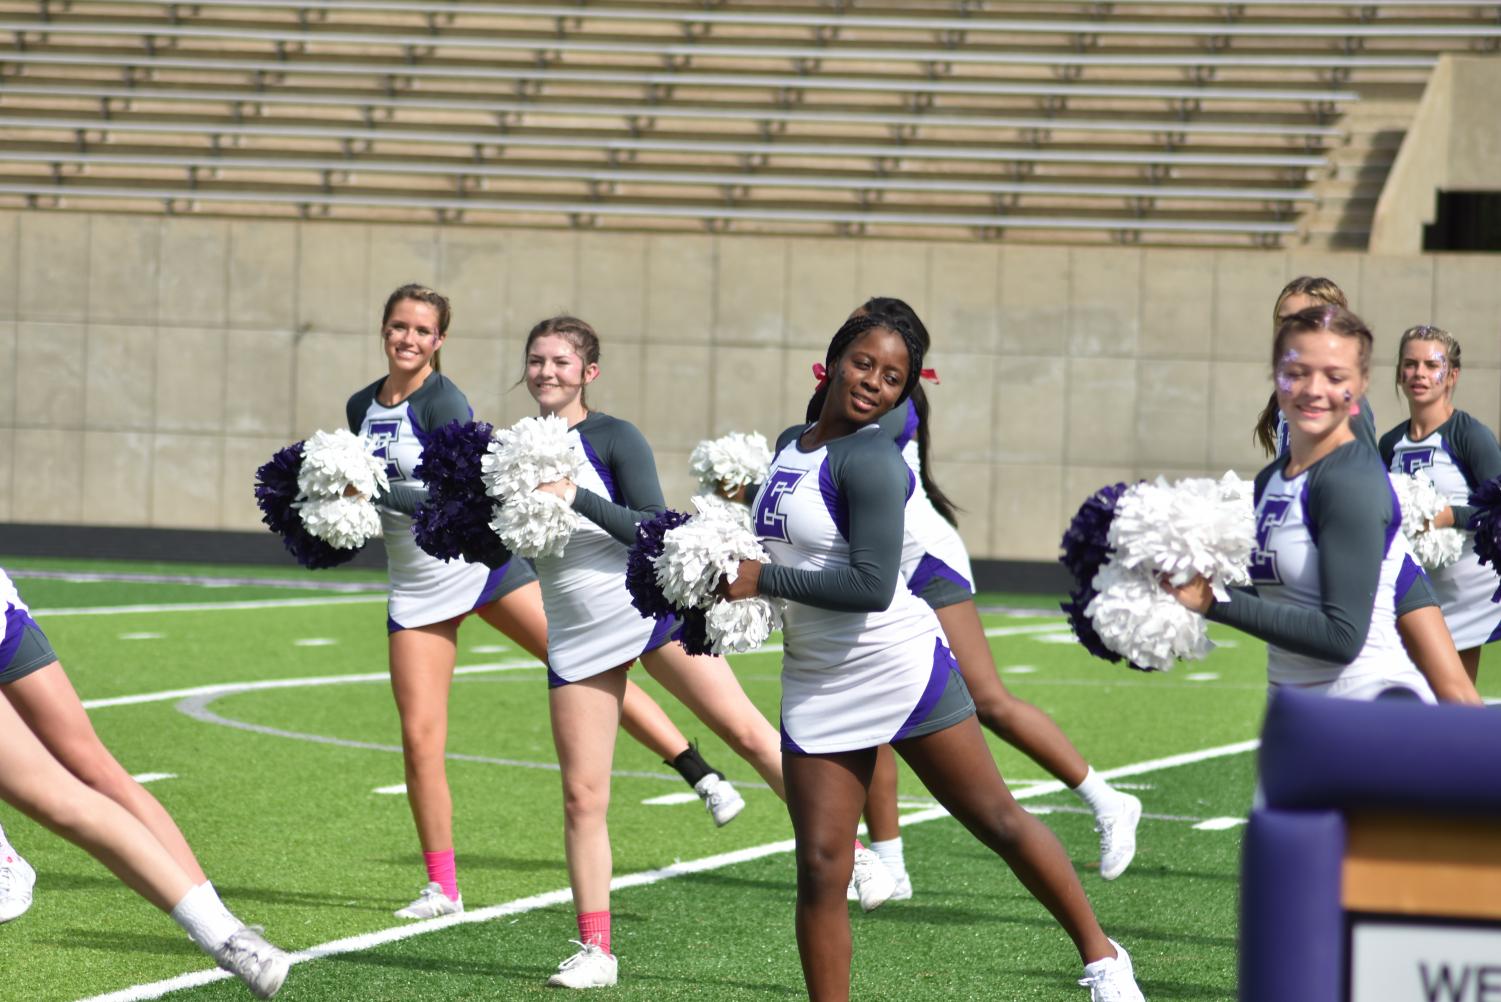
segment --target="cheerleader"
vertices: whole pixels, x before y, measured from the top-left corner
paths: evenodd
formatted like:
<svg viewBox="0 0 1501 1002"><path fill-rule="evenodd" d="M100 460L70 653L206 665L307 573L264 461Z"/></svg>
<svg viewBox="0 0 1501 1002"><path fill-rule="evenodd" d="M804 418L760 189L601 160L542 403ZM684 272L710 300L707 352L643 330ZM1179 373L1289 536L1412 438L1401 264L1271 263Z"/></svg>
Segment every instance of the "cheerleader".
<svg viewBox="0 0 1501 1002"><path fill-rule="evenodd" d="M429 881L412 903L394 913L400 918L423 919L462 911L453 850L452 805L445 769L448 697L456 658L456 637L460 623L471 611L545 662L547 629L535 573L525 561L513 558L498 567L432 558L418 547L412 532L412 516L427 492L414 475L427 433L452 421L469 421L473 414L463 393L437 369L451 314L447 299L420 284L395 289L384 306L381 335L389 373L350 397L345 413L351 430L377 443L377 454L385 458L391 489L378 498L391 581L387 627L392 688L400 718L408 798L423 851ZM626 697L627 730L673 765L698 792L718 825L729 822L745 804L738 792L704 761L649 696L632 685Z"/></svg>
<svg viewBox="0 0 1501 1002"><path fill-rule="evenodd" d="M1136 797L1113 789L1085 760L1055 722L1043 710L1016 697L1003 685L974 600L973 576L967 551L959 535L954 506L932 479L928 460L928 402L920 380L905 404L894 408L879 420L883 432L896 443L914 478L914 489L906 505L902 573L905 584L934 610L957 660L981 723L1003 740L1018 748L1073 790L1094 814L1096 831L1100 834L1101 876L1108 881L1121 875L1134 857L1141 804ZM902 856L896 793L896 766L890 748L882 747L865 812L872 848L895 877L894 901L911 897L911 887ZM853 314L892 318L907 325L926 352L930 343L928 330L908 304L897 298L875 297ZM937 378L930 369L923 376Z"/></svg>
<svg viewBox="0 0 1501 1002"><path fill-rule="evenodd" d="M280 989L290 966L289 958L229 912L205 876L174 822L158 802L126 773L98 738L53 649L6 574L0 568L0 688L0 799L90 853L142 897L169 914L215 963L239 977L258 998L271 998ZM30 903L31 868L23 863L27 880L26 905Z"/></svg>
<svg viewBox="0 0 1501 1002"><path fill-rule="evenodd" d="M724 658L689 656L680 643L669 640L676 622L644 619L633 607L625 585L626 560L639 521L666 510L650 447L633 424L588 408L584 389L599 376L599 339L591 326L575 317L553 317L534 326L525 342L525 382L542 415L565 417L582 470L577 478L539 487L564 499L584 518L562 554L535 560L546 612L550 716L563 782L564 842L579 931L578 952L563 961L547 983L556 987L589 988L616 984L619 963L612 953L609 896L612 862L606 819L613 756L628 668L639 659L646 670L748 762L782 796L782 772L776 732L746 696Z"/></svg>
<svg viewBox="0 0 1501 1002"><path fill-rule="evenodd" d="M1380 456L1392 472L1427 475L1451 504L1433 520L1433 528L1466 528L1475 510L1467 505L1470 492L1481 484L1501 474L1501 450L1493 433L1468 413L1454 408L1453 397L1461 371L1461 346L1449 332L1427 325L1409 328L1400 339L1396 384L1408 401L1410 419L1387 432L1379 441ZM1497 582L1493 570L1479 563L1472 534L1467 534L1465 550L1457 562L1430 572L1433 587L1465 671L1473 683L1477 678L1483 645L1501 640L1501 604L1490 601Z"/></svg>
<svg viewBox="0 0 1501 1002"><path fill-rule="evenodd" d="M1171 590L1186 607L1268 641L1268 684L1313 690L1344 698L1372 699L1393 688L1433 703L1436 692L1463 702L1479 702L1461 671L1428 669L1428 678L1409 659L1396 629L1397 595L1405 586L1427 587L1400 530L1400 512L1386 472L1375 453L1359 442L1352 426L1353 403L1367 391L1372 334L1359 318L1339 306L1314 306L1292 315L1279 325L1272 349L1277 401L1288 426L1289 452L1264 468L1255 479L1257 545L1250 566L1254 591L1233 590L1228 601L1216 601L1203 577Z"/></svg>
<svg viewBox="0 0 1501 1002"><path fill-rule="evenodd" d="M743 561L734 582L720 585L730 599L762 594L785 599L782 717L783 757L789 809L796 836L797 883L796 932L807 989L814 1002L848 999L851 951L845 888L852 871L855 832L880 744L892 743L940 803L1011 866L1025 886L1050 910L1078 947L1093 1000L1141 1000L1126 952L1102 933L1068 858L1049 830L1019 806L1007 790L977 724L973 705L933 609L908 589L899 589L905 503L915 477L874 421L909 398L921 372L922 346L908 325L890 317L854 316L843 325L826 351L826 382L815 397L817 420L785 431L752 511L756 530L772 562Z"/></svg>

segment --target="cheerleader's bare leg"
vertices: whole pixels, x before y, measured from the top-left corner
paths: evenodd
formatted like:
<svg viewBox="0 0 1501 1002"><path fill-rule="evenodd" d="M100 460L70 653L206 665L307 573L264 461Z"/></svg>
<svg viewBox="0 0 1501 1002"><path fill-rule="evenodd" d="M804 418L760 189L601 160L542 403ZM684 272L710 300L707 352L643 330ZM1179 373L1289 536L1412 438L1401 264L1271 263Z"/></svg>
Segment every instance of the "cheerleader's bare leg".
<svg viewBox="0 0 1501 1002"><path fill-rule="evenodd" d="M1098 923L1069 858L1052 832L1017 804L1000 775L975 717L968 717L957 724L933 733L896 742L892 745L941 804L974 835L1006 861L1023 885L1051 912L1072 939L1085 963L1117 956Z"/></svg>
<svg viewBox="0 0 1501 1002"><path fill-rule="evenodd" d="M5 686L1 691L29 730L57 762L76 778L130 813L141 823L196 885L208 879L174 820L152 794L130 776L99 739L61 663L54 662Z"/></svg>
<svg viewBox="0 0 1501 1002"><path fill-rule="evenodd" d="M440 623L393 632L389 636L391 685L401 723L403 754L409 804L424 852L442 852L453 848L452 801L446 776L445 757L448 720L448 701L456 655L456 637L459 618Z"/></svg>
<svg viewBox="0 0 1501 1002"><path fill-rule="evenodd" d="M785 799L779 734L748 698L725 659L718 657L689 655L679 643L668 643L642 656L642 663L651 675L723 740L738 755L752 765L777 795Z"/></svg>
<svg viewBox="0 0 1501 1002"><path fill-rule="evenodd" d="M549 703L554 742L561 771L563 794L565 851L576 911L581 914L608 911L612 861L606 819L610 796L610 780L626 676L626 665L549 690Z"/></svg>
<svg viewBox="0 0 1501 1002"><path fill-rule="evenodd" d="M846 1002L850 993L851 937L846 891L854 866L854 841L860 813L865 803L876 756L874 748L860 751L817 755L784 754L782 758L787 782L787 803L796 838L797 893L795 929L805 981L811 1002Z"/></svg>
<svg viewBox="0 0 1501 1002"><path fill-rule="evenodd" d="M1396 623L1399 634L1410 658L1428 682L1439 701L1478 705L1482 702L1474 686L1478 672L1480 648L1458 652L1439 606L1430 605L1405 612L1399 616ZM1473 655L1472 661L1466 655Z"/></svg>

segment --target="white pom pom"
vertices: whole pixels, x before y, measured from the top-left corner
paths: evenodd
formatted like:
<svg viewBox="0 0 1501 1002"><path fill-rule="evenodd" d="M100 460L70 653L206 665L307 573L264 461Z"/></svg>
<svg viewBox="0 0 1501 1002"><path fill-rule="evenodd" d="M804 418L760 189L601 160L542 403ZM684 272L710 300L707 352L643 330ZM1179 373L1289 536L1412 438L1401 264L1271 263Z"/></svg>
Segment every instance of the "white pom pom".
<svg viewBox="0 0 1501 1002"><path fill-rule="evenodd" d="M372 454L375 444L343 428L332 432L318 431L305 441L298 481L301 496L308 498L335 498L343 495L347 487L352 486L364 497L374 496L378 488L387 488L386 461Z"/></svg>
<svg viewBox="0 0 1501 1002"><path fill-rule="evenodd" d="M512 497L499 507L489 525L513 554L530 559L562 555L570 538L580 523L580 516L562 499L550 493L534 491Z"/></svg>
<svg viewBox="0 0 1501 1002"><path fill-rule="evenodd" d="M737 527L754 535L751 513L748 506L727 500L721 496L713 494L699 494L690 499L701 517L710 520L723 522Z"/></svg>
<svg viewBox="0 0 1501 1002"><path fill-rule="evenodd" d="M699 512L683 524L664 533L662 552L654 560L657 580L665 598L679 608L705 608L715 601L715 590L721 578L733 581L737 578L740 560L768 560L768 556L751 529L748 511L742 506L705 496L693 498Z"/></svg>
<svg viewBox="0 0 1501 1002"><path fill-rule="evenodd" d="M780 626L780 612L776 603L762 596L733 601L715 601L706 614L706 633L716 654L746 653L760 647L774 629Z"/></svg>
<svg viewBox="0 0 1501 1002"><path fill-rule="evenodd" d="M1390 477L1402 514L1402 531L1407 538L1419 563L1427 569L1438 569L1453 563L1462 555L1465 541L1463 533L1455 528L1430 528L1431 521L1450 505L1431 480L1424 474L1390 473Z"/></svg>
<svg viewBox="0 0 1501 1002"><path fill-rule="evenodd" d="M1086 608L1086 612L1104 645L1140 667L1166 671L1179 659L1201 660L1213 648L1207 636L1206 619L1183 606L1164 590L1151 569L1143 567L1131 569L1118 565L1112 559L1103 566L1092 583L1099 593Z"/></svg>
<svg viewBox="0 0 1501 1002"><path fill-rule="evenodd" d="M706 491L715 492L722 490L732 491L766 479L772 455L766 439L760 434L755 432L748 434L733 432L719 438L700 442L690 454L690 469Z"/></svg>
<svg viewBox="0 0 1501 1002"><path fill-rule="evenodd" d="M567 420L557 415L524 418L509 428L496 431L482 461L482 474L489 495L504 500L532 492L538 485L575 478L580 462L570 440Z"/></svg>
<svg viewBox="0 0 1501 1002"><path fill-rule="evenodd" d="M1253 509L1243 482L1232 473L1218 481L1193 477L1170 485L1161 477L1154 483L1140 483L1128 489L1118 502L1108 538L1115 551L1113 561L1126 568L1150 567L1179 586L1200 575L1208 580L1218 598L1227 598L1226 586L1249 583L1248 563L1255 545Z"/></svg>
<svg viewBox="0 0 1501 1002"><path fill-rule="evenodd" d="M327 542L336 549L347 550L362 547L369 539L381 534L381 519L375 507L366 497L352 497L337 496L312 498L295 502L303 523L310 534Z"/></svg>

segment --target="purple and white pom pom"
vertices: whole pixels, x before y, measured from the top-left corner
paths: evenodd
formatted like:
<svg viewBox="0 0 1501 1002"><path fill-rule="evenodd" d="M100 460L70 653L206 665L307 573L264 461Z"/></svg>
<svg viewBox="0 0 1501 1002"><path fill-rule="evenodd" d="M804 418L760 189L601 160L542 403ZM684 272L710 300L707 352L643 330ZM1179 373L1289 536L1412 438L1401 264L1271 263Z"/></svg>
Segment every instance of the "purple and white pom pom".
<svg viewBox="0 0 1501 1002"><path fill-rule="evenodd" d="M745 599L714 602L706 612L706 632L711 644L712 653L719 654L745 653L756 649L762 645L773 630L781 626L780 603L760 596Z"/></svg>
<svg viewBox="0 0 1501 1002"><path fill-rule="evenodd" d="M1501 475L1482 484L1469 495L1469 504L1477 509L1466 528L1474 533L1474 549L1481 564L1490 564L1497 573L1501 575ZM1492 597L1492 602L1501 602L1501 586Z"/></svg>
<svg viewBox="0 0 1501 1002"><path fill-rule="evenodd" d="M713 654L740 653L758 648L780 623L780 604L760 596L731 601L716 596L719 580L736 580L741 560L769 560L768 555L751 530L748 510L710 495L692 499L699 512L683 523L662 533L661 551L653 560L657 585L664 600L681 610L704 610L706 635Z"/></svg>
<svg viewBox="0 0 1501 1002"><path fill-rule="evenodd" d="M530 559L562 555L570 538L581 522L580 516L561 498L547 492L531 491L510 498L500 506L490 524L505 545L513 554Z"/></svg>
<svg viewBox="0 0 1501 1002"><path fill-rule="evenodd" d="M576 477L581 464L570 440L567 420L557 415L524 418L509 428L496 431L482 462L482 469L488 494L503 501L528 494L540 485Z"/></svg>
<svg viewBox="0 0 1501 1002"><path fill-rule="evenodd" d="M1402 531L1409 543L1417 560L1425 569L1434 570L1451 565L1461 557L1465 542L1464 534L1457 528L1431 528L1431 523L1449 504L1428 476L1420 474L1390 473L1389 476L1402 513Z"/></svg>
<svg viewBox="0 0 1501 1002"><path fill-rule="evenodd" d="M316 431L304 444L302 461L298 476L298 484L303 497L311 499L341 497L351 485L361 495L368 498L389 487L385 460L374 455L375 444L343 428L330 432Z"/></svg>
<svg viewBox="0 0 1501 1002"><path fill-rule="evenodd" d="M369 499L361 496L322 497L305 499L296 503L303 525L309 533L339 550L358 550L371 538L381 535L382 525L379 513Z"/></svg>
<svg viewBox="0 0 1501 1002"><path fill-rule="evenodd" d="M1253 507L1247 487L1232 471L1217 481L1205 478L1189 478L1170 484L1162 477L1151 483L1143 482L1128 489L1117 502L1107 537L1114 551L1109 561L1126 568L1147 568L1181 586L1199 575L1208 580L1217 598L1228 600L1227 586L1250 583L1248 563L1255 544Z"/></svg>
<svg viewBox="0 0 1501 1002"><path fill-rule="evenodd" d="M1086 608L1086 613L1102 643L1138 668L1165 672L1179 659L1197 660L1206 657L1213 646L1207 638L1206 619L1186 608L1162 587L1154 571L1146 567L1127 568L1110 560L1103 566L1093 582L1098 593Z"/></svg>
<svg viewBox="0 0 1501 1002"><path fill-rule="evenodd" d="M748 434L732 432L717 439L701 441L692 451L689 462L690 468L704 490L712 492L724 491L730 493L754 483L765 481L772 456L766 438L757 432Z"/></svg>

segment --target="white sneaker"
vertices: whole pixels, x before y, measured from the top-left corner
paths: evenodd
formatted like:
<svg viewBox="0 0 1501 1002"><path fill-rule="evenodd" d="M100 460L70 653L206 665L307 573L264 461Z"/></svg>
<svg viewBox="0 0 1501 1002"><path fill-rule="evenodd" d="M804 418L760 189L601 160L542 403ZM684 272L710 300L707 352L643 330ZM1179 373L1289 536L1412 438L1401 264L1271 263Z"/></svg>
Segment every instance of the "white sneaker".
<svg viewBox="0 0 1501 1002"><path fill-rule="evenodd" d="M899 901L910 900L913 895L912 885L910 879L910 875L904 874L894 877L894 890L888 900L893 901Z"/></svg>
<svg viewBox="0 0 1501 1002"><path fill-rule="evenodd" d="M614 986L617 982L618 962L616 957L603 951L597 944L572 941L581 948L578 952L561 962L556 972L548 978L546 985L550 987L561 987L579 989Z"/></svg>
<svg viewBox="0 0 1501 1002"><path fill-rule="evenodd" d="M256 928L243 927L213 951L212 955L218 966L232 973L242 980L256 998L269 999L278 993L289 971L290 959L285 953L267 942Z"/></svg>
<svg viewBox="0 0 1501 1002"><path fill-rule="evenodd" d="M862 910L868 912L878 908L892 897L897 888L896 881L875 852L865 847L855 849L854 865L852 879Z"/></svg>
<svg viewBox="0 0 1501 1002"><path fill-rule="evenodd" d="M1145 998L1135 981L1133 967L1127 951L1113 940L1109 940L1117 953L1117 957L1103 959L1086 965L1084 978L1078 982L1080 986L1089 987L1091 991L1091 1002L1145 1002Z"/></svg>
<svg viewBox="0 0 1501 1002"><path fill-rule="evenodd" d="M409 905L394 912L394 916L409 919L425 919L463 912L462 895L456 900L449 898L437 882L430 882L419 894L418 898Z"/></svg>
<svg viewBox="0 0 1501 1002"><path fill-rule="evenodd" d="M36 876L34 869L7 843L0 847L0 923L8 922L21 916L31 907Z"/></svg>
<svg viewBox="0 0 1501 1002"><path fill-rule="evenodd" d="M1099 833L1101 858L1100 873L1105 880L1112 880L1122 874L1133 860L1136 850L1136 830L1141 817L1142 807L1140 800L1133 795L1121 793L1116 810L1097 816L1095 830Z"/></svg>
<svg viewBox="0 0 1501 1002"><path fill-rule="evenodd" d="M738 816L745 806L745 802L742 796L729 781L709 772L693 788L702 800L717 826L722 827Z"/></svg>

